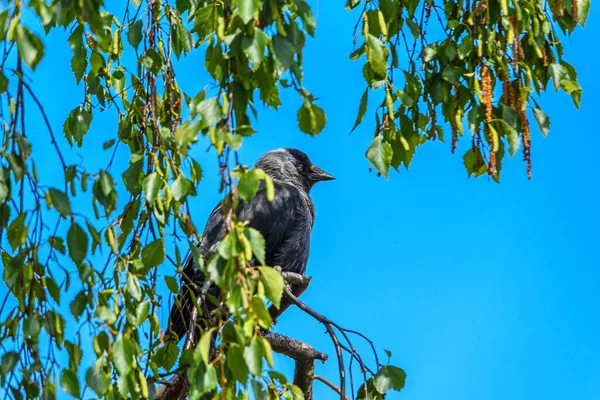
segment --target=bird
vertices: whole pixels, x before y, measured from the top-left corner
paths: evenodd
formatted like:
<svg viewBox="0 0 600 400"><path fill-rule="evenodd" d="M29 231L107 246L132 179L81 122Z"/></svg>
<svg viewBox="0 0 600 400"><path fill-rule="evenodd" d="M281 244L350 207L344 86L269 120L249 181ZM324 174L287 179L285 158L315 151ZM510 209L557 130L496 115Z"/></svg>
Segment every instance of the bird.
<svg viewBox="0 0 600 400"><path fill-rule="evenodd" d="M297 149L289 148L280 148L266 153L256 161L254 168L263 170L272 180L275 191L274 201L268 201L266 184L262 180L257 192L250 202L240 201L236 211L239 221L249 221L247 225L260 232L265 241L265 264L269 266L279 266L282 271L305 274L310 251L310 239L315 217L315 208L309 192L317 182L335 180L334 176L313 164L305 153ZM178 342L187 334L194 304L190 291L197 295L203 286L212 297L218 297L219 291L217 286L208 282L202 271L196 267L193 257L188 256L182 272L182 288L170 312L167 334ZM224 237L226 216L223 209L223 199L211 213L206 224L199 247L201 257L206 261L215 253ZM216 307L207 301L204 310L209 312ZM257 264L255 259L250 262Z"/></svg>

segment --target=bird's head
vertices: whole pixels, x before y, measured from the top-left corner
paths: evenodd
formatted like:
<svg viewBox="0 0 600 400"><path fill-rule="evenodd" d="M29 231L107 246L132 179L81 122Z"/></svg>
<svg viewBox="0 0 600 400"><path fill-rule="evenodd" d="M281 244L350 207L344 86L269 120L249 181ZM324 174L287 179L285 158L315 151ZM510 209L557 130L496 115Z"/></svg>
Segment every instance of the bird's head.
<svg viewBox="0 0 600 400"><path fill-rule="evenodd" d="M274 180L293 185L303 189L308 193L314 184L321 181L334 180L334 177L320 168L312 164L312 163L306 154L299 150L290 148L271 150L263 155L257 162L255 167L263 170Z"/></svg>

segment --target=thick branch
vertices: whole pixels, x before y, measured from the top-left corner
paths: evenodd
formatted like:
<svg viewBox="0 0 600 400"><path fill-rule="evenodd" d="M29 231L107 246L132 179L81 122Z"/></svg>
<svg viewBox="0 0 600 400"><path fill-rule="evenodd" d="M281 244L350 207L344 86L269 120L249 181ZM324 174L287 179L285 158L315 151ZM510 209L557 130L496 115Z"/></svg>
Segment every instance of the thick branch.
<svg viewBox="0 0 600 400"><path fill-rule="evenodd" d="M308 287L311 281L311 277L305 277L302 275L291 272L282 272L282 275L286 283L290 284L291 290L295 297L299 297ZM284 296L281 301L280 308L278 309L273 306L269 307L269 312L274 323L276 323L277 318L278 318L294 303L288 298ZM276 268L280 270L277 266Z"/></svg>
<svg viewBox="0 0 600 400"><path fill-rule="evenodd" d="M304 400L313 400L313 388L315 372L315 364L314 360L311 359L307 360L296 360L296 363L294 375L294 384L299 387L302 391L304 395Z"/></svg>
<svg viewBox="0 0 600 400"><path fill-rule="evenodd" d="M319 360L323 362L327 361L328 357L327 355L316 350L310 345L287 336L272 332L267 332L262 335L271 345L273 351L287 356L297 361L311 360Z"/></svg>
<svg viewBox="0 0 600 400"><path fill-rule="evenodd" d="M188 391L188 385L186 379L181 375L176 375L167 382L167 383L160 386L156 389L155 395L155 399L160 400L181 400L186 398Z"/></svg>

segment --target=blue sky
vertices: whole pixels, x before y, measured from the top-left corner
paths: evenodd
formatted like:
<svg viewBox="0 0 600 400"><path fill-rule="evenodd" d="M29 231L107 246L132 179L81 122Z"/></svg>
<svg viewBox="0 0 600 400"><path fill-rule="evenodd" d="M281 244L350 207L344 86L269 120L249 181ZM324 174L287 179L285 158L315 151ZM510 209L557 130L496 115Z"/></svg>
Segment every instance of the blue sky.
<svg viewBox="0 0 600 400"><path fill-rule="evenodd" d="M408 376L405 390L388 398L409 400L534 399L597 399L600 395L600 323L596 312L600 303L600 273L596 253L599 248L600 198L597 164L600 134L596 121L600 86L596 77L598 59L593 45L600 37L600 16L593 6L586 28L565 40L567 60L577 67L584 92L579 112L566 94L550 92L540 102L553 123L546 139L535 128L532 141L533 179L528 182L520 155L505 163L500 186L484 178L469 180L462 164L462 151L451 156L449 144L429 143L419 148L409 171L392 172L388 181L371 172L364 154L372 136L372 119L369 113L362 126L349 136L364 86L360 62L349 62L356 13L345 13L342 2L320 1L318 13L317 38L308 42L305 57L305 85L317 96L328 117L327 127L318 138L307 137L298 130L295 116L301 101L292 93L285 94L280 111L262 110L257 126L259 134L245 141L241 151L242 161L251 165L265 151L280 147L296 147L306 152L315 163L338 178L318 185L311 192L317 209L308 274L314 277L309 290L302 297L306 303L345 327L356 329L372 338L383 356L383 348L393 351L392 363L405 369ZM82 89L76 87L68 63L70 51L60 33L46 41L46 55L34 77L39 99L44 103L54 129L59 135L68 112L83 99ZM317 366L317 372L335 381L337 376L333 349L324 328L294 308L283 316L275 330L306 341L332 357L328 363ZM115 136L115 113L96 114L83 149L73 149L67 156L70 163L83 159L92 170L104 166L111 153L99 151L103 142ZM202 195L192 200L195 222L201 227L219 199L216 160L203 141L193 150L205 169ZM41 158L41 178L50 183L61 173L40 118L31 121L35 155ZM196 93L207 81L200 55L179 62L178 77L186 93ZM317 399L332 399L336 396L317 382ZM278 358L285 371L292 372L292 362ZM127 163L126 152L117 153L117 162ZM166 325L166 308L159 316Z"/></svg>

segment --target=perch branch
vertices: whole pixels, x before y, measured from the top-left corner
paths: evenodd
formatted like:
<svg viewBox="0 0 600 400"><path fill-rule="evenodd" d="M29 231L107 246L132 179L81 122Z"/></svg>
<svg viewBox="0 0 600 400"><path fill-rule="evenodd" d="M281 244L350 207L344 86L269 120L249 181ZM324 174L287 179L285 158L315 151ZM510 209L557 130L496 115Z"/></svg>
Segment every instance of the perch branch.
<svg viewBox="0 0 600 400"><path fill-rule="evenodd" d="M297 299L308 287L312 278L310 277L305 277L302 275L291 272L282 272L280 267L274 267L281 272L283 277L286 282L291 286L291 291ZM293 304L287 297L283 297L281 301L280 308L278 309L273 306L269 307L269 312L274 324L276 323L278 318Z"/></svg>
<svg viewBox="0 0 600 400"><path fill-rule="evenodd" d="M310 345L287 336L272 332L264 332L263 336L271 345L273 351L287 356L296 360L319 360L323 362L327 361L328 357L327 355L316 350Z"/></svg>

